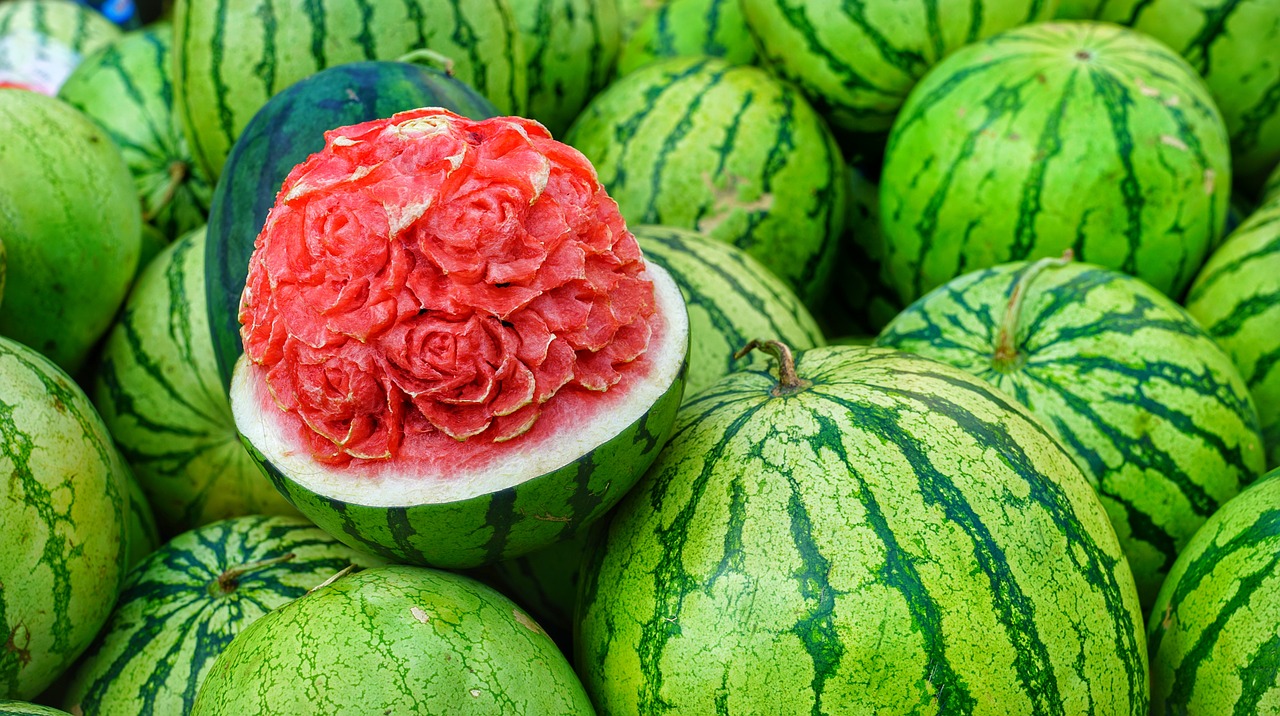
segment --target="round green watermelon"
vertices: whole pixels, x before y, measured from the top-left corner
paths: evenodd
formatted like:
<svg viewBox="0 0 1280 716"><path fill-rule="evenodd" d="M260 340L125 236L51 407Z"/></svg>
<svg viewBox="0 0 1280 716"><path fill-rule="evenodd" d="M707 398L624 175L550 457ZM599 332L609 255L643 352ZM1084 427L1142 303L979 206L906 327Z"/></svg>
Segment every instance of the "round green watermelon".
<svg viewBox="0 0 1280 716"><path fill-rule="evenodd" d="M709 56L722 58L731 64L750 64L756 60L756 50L742 14L740 3L735 0L662 0L646 10L643 19L623 47L618 58L617 74L621 76L650 63L676 57Z"/></svg>
<svg viewBox="0 0 1280 716"><path fill-rule="evenodd" d="M595 712L571 666L538 624L507 598L472 579L445 572L405 566L386 566L346 576L264 616L245 629L216 660L198 694L191 716L236 716L262 714L310 716L317 713L562 714L589 716Z"/></svg>
<svg viewBox="0 0 1280 716"><path fill-rule="evenodd" d="M589 100L609 83L619 50L620 34L617 0L509 0L520 33L527 65L529 100L524 116L540 121L555 136L561 136Z"/></svg>
<svg viewBox="0 0 1280 716"><path fill-rule="evenodd" d="M122 32L101 14L80 3L69 0L11 0L0 4L0 87L10 84L30 89L52 96L84 57L118 38Z"/></svg>
<svg viewBox="0 0 1280 716"><path fill-rule="evenodd" d="M575 646L580 674L599 711L612 714L909 713L950 714L1147 714L1148 686L1143 621L1132 576L1102 507L1078 468L1043 425L995 389L951 366L897 351L852 347L818 348L792 357L778 344L782 377L752 369L727 376L683 405L674 435L643 480L612 516L606 536L592 546L584 563Z"/></svg>
<svg viewBox="0 0 1280 716"><path fill-rule="evenodd" d="M881 183L881 204L886 246L886 277L904 301L912 301L960 274L1006 262L1056 256L1071 248L1078 259L1138 276L1170 296L1179 297L1224 229L1231 189L1231 165L1226 130L1206 87L1182 58L1151 38L1107 23L1038 23L959 50L944 60L916 87L892 128Z"/></svg>
<svg viewBox="0 0 1280 716"><path fill-rule="evenodd" d="M6 338L0 338L0 475L0 525L0 631L6 642L0 653L0 698L29 699L44 691L88 646L112 610L128 561L128 515L127 470L92 405L67 374L41 354Z"/></svg>

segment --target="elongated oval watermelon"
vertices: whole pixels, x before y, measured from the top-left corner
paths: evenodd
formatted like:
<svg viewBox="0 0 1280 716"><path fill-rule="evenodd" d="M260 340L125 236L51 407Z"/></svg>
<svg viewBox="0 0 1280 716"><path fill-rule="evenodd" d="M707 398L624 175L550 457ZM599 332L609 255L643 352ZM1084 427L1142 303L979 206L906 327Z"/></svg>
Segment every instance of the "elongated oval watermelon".
<svg viewBox="0 0 1280 716"><path fill-rule="evenodd" d="M616 0L509 0L521 34L527 66L529 100L525 116L539 121L555 136L561 136L590 99L609 83L619 51L620 27Z"/></svg>
<svg viewBox="0 0 1280 716"><path fill-rule="evenodd" d="M648 9L639 25L622 48L617 65L617 74L621 76L650 63L675 57L702 56L720 57L731 64L750 64L756 60L756 49L742 13L740 3L735 0L661 0Z"/></svg>
<svg viewBox="0 0 1280 716"><path fill-rule="evenodd" d="M1192 285L1186 303L1187 309L1204 327L1207 332L1232 358L1248 385L1258 408L1270 467L1280 466L1280 201L1274 200L1246 220L1209 259Z"/></svg>
<svg viewBox="0 0 1280 716"><path fill-rule="evenodd" d="M1179 297L1224 229L1232 176L1226 129L1203 82L1183 59L1151 38L1110 24L1078 22L1030 25L959 50L938 65L912 93L890 135L881 182L881 202L887 252L887 277L904 301L912 301L959 274L1011 261L1057 256L1070 247L1078 259L1140 277L1170 296Z"/></svg>
<svg viewBox="0 0 1280 716"><path fill-rule="evenodd" d="M1280 702L1280 470L1275 470L1222 507L1197 533L1176 562L1151 612L1148 628L1151 658L1153 716L1198 716L1271 714Z"/></svg>
<svg viewBox="0 0 1280 716"><path fill-rule="evenodd" d="M5 640L0 652L0 698L31 699L53 682L89 644L107 618L116 599L128 562L128 520L127 469L111 443L111 438L87 398L68 375L41 354L6 338L0 338L0 476L0 576L0 631Z"/></svg>
<svg viewBox="0 0 1280 716"><path fill-rule="evenodd" d="M117 716L143 714L188 714L191 710L199 687L217 657L240 632L265 614L300 597L352 565L364 567L378 566L380 561L346 547L307 521L297 517L251 515L215 522L175 537L128 574L119 602L106 625L76 669L61 704L71 713Z"/></svg>
<svg viewBox="0 0 1280 716"><path fill-rule="evenodd" d="M653 63L620 79L593 100L572 127L565 140L589 158L629 224L656 224L692 229L745 250L784 279L811 309L825 296L839 233L843 228L847 179L842 158L828 127L797 91L756 67L732 66L720 59L695 57Z"/></svg>
<svg viewBox="0 0 1280 716"><path fill-rule="evenodd" d="M448 60L453 75L493 102L503 114L524 112L527 99L526 60L514 16L507 0L406 0L402 2L354 2L339 0L177 0L174 15L175 84L177 107L194 154L213 178L221 175L229 152L256 113L273 96L297 82L333 65L364 60L395 60L411 50L426 48Z"/></svg>
<svg viewBox="0 0 1280 716"><path fill-rule="evenodd" d="M325 146L324 132L426 106L440 106L476 120L494 116L497 109L465 84L431 68L401 62L358 62L329 68L297 83L275 96L255 115L231 151L212 200L206 248L207 307L219 374L225 386L229 384L233 365L243 351L239 337L239 307L254 243L289 171Z"/></svg>
<svg viewBox="0 0 1280 716"><path fill-rule="evenodd" d="M52 96L84 57L120 37L121 31L105 17L82 4L68 0L13 0L0 4L0 87L11 83Z"/></svg>
<svg viewBox="0 0 1280 716"><path fill-rule="evenodd" d="M1143 622L1131 574L1100 504L1082 474L1043 426L1000 392L955 368L885 348L829 347L803 352L782 379L755 369L730 374L683 406L674 435L650 471L612 517L606 538L593 546L585 563L578 612L577 662L585 683L601 713L800 713L1145 715L1148 694Z"/></svg>
<svg viewBox="0 0 1280 716"><path fill-rule="evenodd" d="M79 109L100 125L121 151L132 173L141 204L143 221L154 225L170 240L204 225L213 188L202 169L193 161L181 128L173 112L173 89L171 79L171 28L167 24L158 28L130 33L84 59L59 90L59 97Z"/></svg>
<svg viewBox="0 0 1280 716"><path fill-rule="evenodd" d="M1054 432L1096 488L1128 559L1144 606L1150 606L1180 550L1209 516L1265 470L1265 455L1256 411L1247 386L1229 357L1179 305L1140 280L1091 265L1048 259L1039 262L1007 264L957 277L907 308L879 336L876 344L921 354L966 370L1015 397Z"/></svg>
<svg viewBox="0 0 1280 716"><path fill-rule="evenodd" d="M176 534L222 518L251 514L297 514L264 476L239 440L227 395L218 377L207 320L205 281L205 232L202 227L173 243L141 274L121 314L103 346L92 387L92 397L121 452L133 469L166 534Z"/></svg>

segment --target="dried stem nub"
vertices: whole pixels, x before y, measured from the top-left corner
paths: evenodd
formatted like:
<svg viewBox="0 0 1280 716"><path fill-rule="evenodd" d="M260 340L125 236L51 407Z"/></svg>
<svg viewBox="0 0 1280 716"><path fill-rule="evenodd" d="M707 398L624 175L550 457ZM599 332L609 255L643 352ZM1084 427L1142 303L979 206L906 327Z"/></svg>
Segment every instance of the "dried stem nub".
<svg viewBox="0 0 1280 716"><path fill-rule="evenodd" d="M791 349L785 344L777 340L754 339L734 354L734 359L740 359L753 350L759 350L771 356L778 362L779 370L779 381L772 394L779 397L799 392L810 386L811 382L800 378L796 372L795 361Z"/></svg>
<svg viewBox="0 0 1280 716"><path fill-rule="evenodd" d="M993 359L993 366L997 371L1006 372L1016 369L1020 360L1017 343L1018 331L1023 303L1032 282L1047 268L1064 266L1073 260L1073 250L1067 249L1061 257L1044 258L1028 266L1017 280L1012 290L997 336Z"/></svg>
<svg viewBox="0 0 1280 716"><path fill-rule="evenodd" d="M210 593L216 596L229 594L235 591L239 585L240 578L247 574L286 562L295 558L295 554L291 552L276 557L229 568L220 574L209 586Z"/></svg>

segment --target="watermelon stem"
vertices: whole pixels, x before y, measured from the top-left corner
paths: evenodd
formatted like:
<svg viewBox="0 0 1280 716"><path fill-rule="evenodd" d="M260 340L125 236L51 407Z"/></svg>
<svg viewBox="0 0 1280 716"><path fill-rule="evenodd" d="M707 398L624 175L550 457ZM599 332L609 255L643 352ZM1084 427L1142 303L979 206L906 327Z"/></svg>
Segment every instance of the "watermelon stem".
<svg viewBox="0 0 1280 716"><path fill-rule="evenodd" d="M426 48L420 48L409 52L399 57L397 61L441 70L446 75L452 77L454 73L454 63L453 59L439 52Z"/></svg>
<svg viewBox="0 0 1280 716"><path fill-rule="evenodd" d="M220 574L214 582L209 585L209 593L214 596L220 596L232 593L238 588L240 578L247 574L286 562L295 558L296 554L291 552L280 556L229 568Z"/></svg>
<svg viewBox="0 0 1280 716"><path fill-rule="evenodd" d="M800 378L796 371L794 357L790 348L779 340L770 340L754 339L734 354L734 359L740 359L753 350L759 350L775 358L779 366L779 382L772 392L775 397L780 397L797 393L811 386L811 382Z"/></svg>
<svg viewBox="0 0 1280 716"><path fill-rule="evenodd" d="M999 328L992 364L997 371L1005 373L1017 370L1021 366L1022 357L1018 349L1017 340L1022 308L1027 293L1032 282L1047 268L1064 266L1075 258L1072 249L1068 248L1061 257L1043 258L1026 268L1016 282L1010 295L1005 314Z"/></svg>
<svg viewBox="0 0 1280 716"><path fill-rule="evenodd" d="M308 590L307 595L311 594L334 583L339 579L351 573L357 569L357 564L351 563L327 579L323 582Z"/></svg>
<svg viewBox="0 0 1280 716"><path fill-rule="evenodd" d="M155 219L159 212L171 203L182 183L186 181L189 173L189 167L187 163L182 161L175 161L170 163L168 168L169 180L160 199L150 208L144 211L142 218L145 222L150 223Z"/></svg>

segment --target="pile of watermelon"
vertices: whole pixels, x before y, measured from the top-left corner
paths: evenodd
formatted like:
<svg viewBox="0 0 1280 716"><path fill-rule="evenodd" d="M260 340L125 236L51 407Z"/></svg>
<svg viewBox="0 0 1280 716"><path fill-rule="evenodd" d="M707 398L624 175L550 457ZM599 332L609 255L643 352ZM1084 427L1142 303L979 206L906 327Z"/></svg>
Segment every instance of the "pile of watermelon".
<svg viewBox="0 0 1280 716"><path fill-rule="evenodd" d="M1280 3L1275 0L862 0L175 0L171 2L0 1L0 714L1035 714L1280 714L1280 54Z"/></svg>

